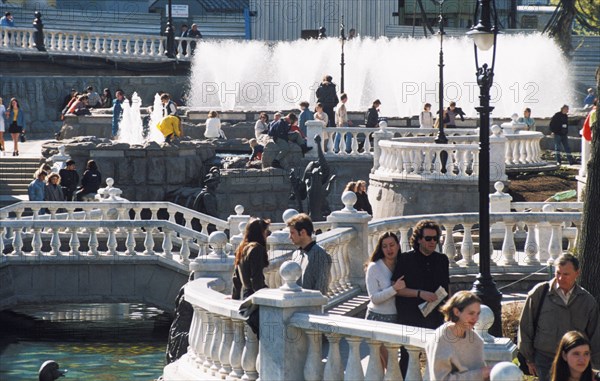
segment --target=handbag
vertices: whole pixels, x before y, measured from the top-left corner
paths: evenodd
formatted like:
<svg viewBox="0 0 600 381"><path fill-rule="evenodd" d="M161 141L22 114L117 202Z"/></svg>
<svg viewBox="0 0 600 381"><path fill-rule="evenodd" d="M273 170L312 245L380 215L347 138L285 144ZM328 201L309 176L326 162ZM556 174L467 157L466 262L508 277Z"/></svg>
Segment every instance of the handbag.
<svg viewBox="0 0 600 381"><path fill-rule="evenodd" d="M22 133L21 133L19 138L21 143L22 143L26 142L27 138L26 140L25 132L24 132Z"/></svg>
<svg viewBox="0 0 600 381"><path fill-rule="evenodd" d="M239 307L238 312L244 319L246 323L252 330L259 337L259 327L260 323L259 310L259 306L252 302L252 296L248 296Z"/></svg>

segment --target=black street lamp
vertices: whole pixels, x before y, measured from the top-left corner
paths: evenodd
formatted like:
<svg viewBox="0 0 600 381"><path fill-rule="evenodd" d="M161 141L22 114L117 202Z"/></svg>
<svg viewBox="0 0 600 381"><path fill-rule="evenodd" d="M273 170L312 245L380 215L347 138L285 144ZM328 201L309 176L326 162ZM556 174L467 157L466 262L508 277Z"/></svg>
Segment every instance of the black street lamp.
<svg viewBox="0 0 600 381"><path fill-rule="evenodd" d="M480 139L478 188L479 192L479 230L480 270L472 289L493 312L495 318L494 323L489 332L495 336L502 336L501 321L501 305L502 295L497 288L490 271L491 260L490 241L489 193L490 187L490 153L489 149L490 113L495 108L490 106L490 89L493 83L494 69L496 54L496 43L498 31L497 26L497 17L495 5L492 0L480 0L476 7L475 16L480 6L480 20L467 34L474 39L474 45L477 81L480 91L480 106L476 108L480 115ZM486 62L481 67L479 63L478 50L486 51L493 47L491 67ZM494 25L491 21L492 5L494 13Z"/></svg>
<svg viewBox="0 0 600 381"><path fill-rule="evenodd" d="M166 45L165 55L170 58L174 58L175 57L174 53L175 49L175 38L173 25L172 14L172 0L168 0L168 16L166 28L165 33L167 38Z"/></svg>
<svg viewBox="0 0 600 381"><path fill-rule="evenodd" d="M443 25L444 21L443 16L443 6L444 0L438 0L439 6L439 27L438 36L440 40L439 62L438 67L439 65L439 108L438 113L439 127L437 136L435 140L436 144L447 144L448 140L444 132L444 120L443 116L444 108L444 83L443 74L444 70L443 45L443 39L445 34Z"/></svg>
<svg viewBox="0 0 600 381"><path fill-rule="evenodd" d="M341 93L344 93L345 74L344 70L345 64L345 60L344 47L346 38L345 35L345 29L343 16L341 17L340 30L341 52L341 60L340 64L341 68L341 78L340 89Z"/></svg>

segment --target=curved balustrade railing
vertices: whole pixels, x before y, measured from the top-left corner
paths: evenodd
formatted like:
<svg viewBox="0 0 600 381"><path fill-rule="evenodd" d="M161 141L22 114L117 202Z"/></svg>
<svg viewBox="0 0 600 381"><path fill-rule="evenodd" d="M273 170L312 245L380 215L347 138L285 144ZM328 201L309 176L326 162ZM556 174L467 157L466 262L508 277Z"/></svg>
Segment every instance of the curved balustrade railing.
<svg viewBox="0 0 600 381"><path fill-rule="evenodd" d="M145 35L84 32L65 31L44 29L44 39L46 51L53 54L68 54L109 57L113 58L124 57L131 59L138 58L148 60L169 60L164 54L166 42L166 36ZM0 32L0 49L6 51L13 51L18 52L29 51L33 52L37 51L33 38L34 29L28 28L13 28L1 27Z"/></svg>
<svg viewBox="0 0 600 381"><path fill-rule="evenodd" d="M540 132L530 131L521 131L517 134L506 134L505 161L508 168L514 167L537 166L546 162L540 157L542 152L540 145L540 142L544 135Z"/></svg>
<svg viewBox="0 0 600 381"><path fill-rule="evenodd" d="M493 261L492 266L497 266L494 271L501 271L501 266L511 266L520 264L529 265L538 265L546 259L556 259L563 253L562 238L568 238L570 247L574 247L581 222L581 212L576 212L517 212L513 213L490 213L490 223L496 226L502 226L505 234L501 239L501 250L495 250L490 247ZM466 213L464 214L448 214L395 217L373 221L369 224L369 246L371 251L380 236L384 231L392 231L398 234L402 251L411 250L410 243L410 233L417 222L423 219L431 219L441 225L443 238L441 244L441 250L449 259L452 273L461 272L460 267L464 270L476 265L474 258L476 245L473 239L473 232L478 230L479 213ZM523 252L517 253L515 237L520 232L525 233L526 237ZM456 243L455 234L460 229L460 241ZM456 263L457 255L463 258Z"/></svg>
<svg viewBox="0 0 600 381"><path fill-rule="evenodd" d="M186 271L190 256L202 256L208 252L208 236L166 220L146 220L142 221L112 220L22 220L0 220L0 243L0 258L9 261L13 258L89 257L106 258L159 256L182 265Z"/></svg>
<svg viewBox="0 0 600 381"><path fill-rule="evenodd" d="M409 142L389 140L379 141L380 155L378 162L379 166L374 173L378 175L383 175L393 178L436 179L440 178L457 181L472 181L478 174L478 146L474 144L424 144L420 142ZM447 160L444 164L442 152L447 153Z"/></svg>

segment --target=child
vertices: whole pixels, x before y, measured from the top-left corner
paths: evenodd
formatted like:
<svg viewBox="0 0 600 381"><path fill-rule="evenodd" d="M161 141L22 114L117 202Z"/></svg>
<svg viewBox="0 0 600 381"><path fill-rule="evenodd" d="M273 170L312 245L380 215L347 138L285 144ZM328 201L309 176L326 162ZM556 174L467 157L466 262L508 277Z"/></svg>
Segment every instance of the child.
<svg viewBox="0 0 600 381"><path fill-rule="evenodd" d="M252 149L252 156L251 154L250 162L254 161L258 161L262 160L262 155L264 151L264 146L260 144L258 144L258 141L254 138L253 138L249 140L249 144Z"/></svg>

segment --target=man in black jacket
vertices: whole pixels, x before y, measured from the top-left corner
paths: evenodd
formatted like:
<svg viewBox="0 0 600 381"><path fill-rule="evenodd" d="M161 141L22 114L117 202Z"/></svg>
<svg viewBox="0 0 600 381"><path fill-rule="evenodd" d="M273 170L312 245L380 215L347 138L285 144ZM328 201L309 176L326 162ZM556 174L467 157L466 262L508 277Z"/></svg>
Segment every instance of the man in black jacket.
<svg viewBox="0 0 600 381"><path fill-rule="evenodd" d="M553 134L554 140L556 163L561 164L560 146L562 146L567 155L568 160L570 165L575 164L570 150L568 139L568 117L569 105L563 105L560 111L555 114L552 118L549 125L550 129Z"/></svg>
<svg viewBox="0 0 600 381"><path fill-rule="evenodd" d="M335 120L334 107L339 103L339 99L336 92L336 85L332 83L332 78L330 75L326 75L323 80L316 92L317 101L323 105L323 110L328 116L329 120L328 127L335 127Z"/></svg>
<svg viewBox="0 0 600 381"><path fill-rule="evenodd" d="M64 196L66 201L73 201L73 197L79 183L79 176L75 168L76 166L74 160L69 159L66 163L66 168L61 169L59 172L60 180L60 184L62 188Z"/></svg>
<svg viewBox="0 0 600 381"><path fill-rule="evenodd" d="M377 98L373 103L371 108L368 109L367 114L365 120L366 127L374 128L377 127L379 120L379 106L381 105L381 101Z"/></svg>

